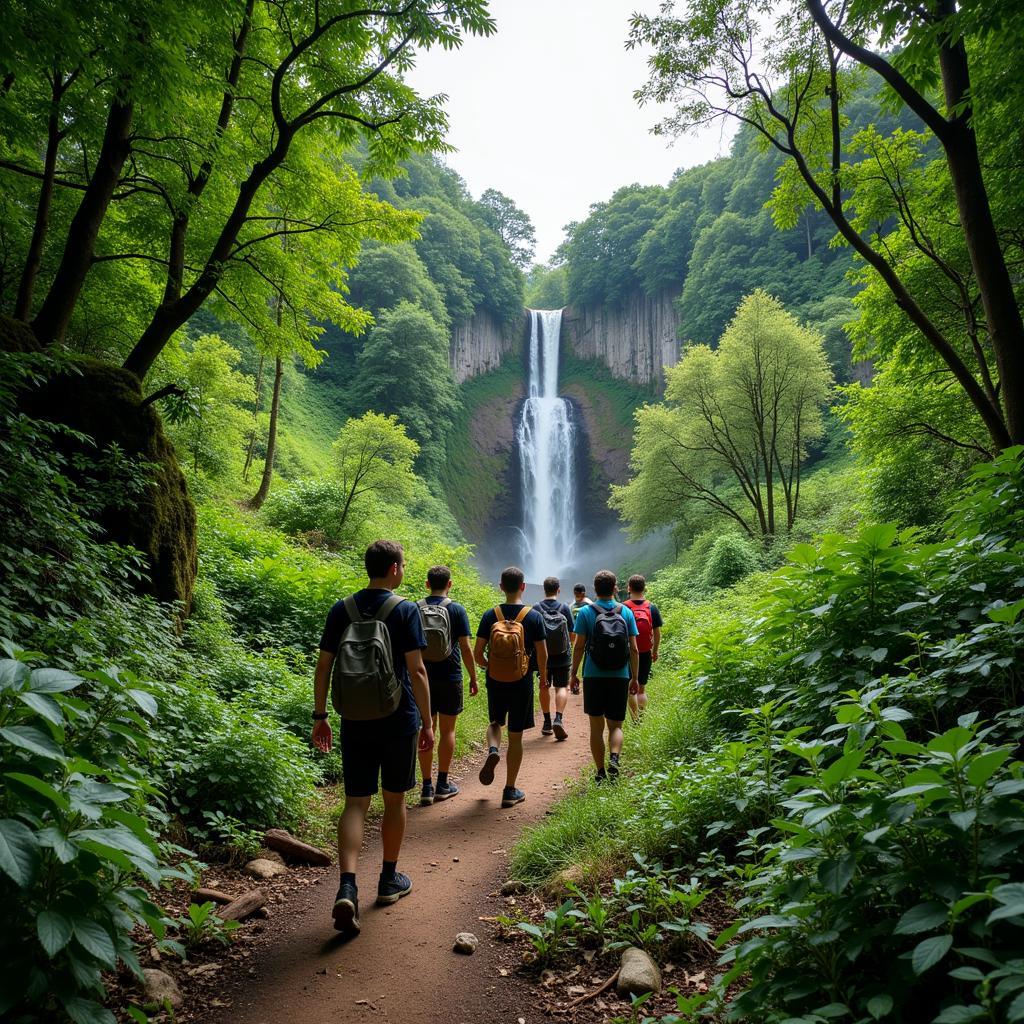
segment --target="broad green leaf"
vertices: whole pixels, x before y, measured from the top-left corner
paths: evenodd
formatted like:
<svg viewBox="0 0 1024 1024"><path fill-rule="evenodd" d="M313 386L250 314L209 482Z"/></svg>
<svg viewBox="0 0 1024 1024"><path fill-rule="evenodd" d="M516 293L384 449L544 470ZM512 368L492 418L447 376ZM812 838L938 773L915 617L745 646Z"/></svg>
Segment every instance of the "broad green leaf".
<svg viewBox="0 0 1024 1024"><path fill-rule="evenodd" d="M935 1017L932 1024L967 1024L967 1022L983 1019L986 1015L984 1008L978 1004L966 1005L961 1004L948 1007Z"/></svg>
<svg viewBox="0 0 1024 1024"><path fill-rule="evenodd" d="M116 1018L112 1012L95 1001L79 996L62 999L62 1005L74 1024L116 1024Z"/></svg>
<svg viewBox="0 0 1024 1024"><path fill-rule="evenodd" d="M15 689L20 689L29 674L29 667L22 662L11 659L1 659L0 664L0 690Z"/></svg>
<svg viewBox="0 0 1024 1024"><path fill-rule="evenodd" d="M61 726L64 722L64 716L58 704L47 695L28 691L17 694L19 700L34 710L38 714L55 725Z"/></svg>
<svg viewBox="0 0 1024 1024"><path fill-rule="evenodd" d="M822 773L821 778L824 786L831 788L848 778L862 762L865 755L865 751L854 750L842 756L828 766Z"/></svg>
<svg viewBox="0 0 1024 1024"><path fill-rule="evenodd" d="M61 811L66 813L69 808L69 802L65 796L51 785L38 777L24 773L14 772L7 772L5 777L32 790L41 795Z"/></svg>
<svg viewBox="0 0 1024 1024"><path fill-rule="evenodd" d="M890 1013L893 1007L893 999L889 994L881 993L870 998L867 1004L867 1011L876 1020L880 1020Z"/></svg>
<svg viewBox="0 0 1024 1024"><path fill-rule="evenodd" d="M826 890L836 895L840 895L852 879L856 868L856 856L851 853L847 853L840 857L824 861L819 867L818 872L819 880Z"/></svg>
<svg viewBox="0 0 1024 1024"><path fill-rule="evenodd" d="M82 678L72 673L56 668L40 668L31 672L30 689L36 693L57 693L66 692L74 689L82 683Z"/></svg>
<svg viewBox="0 0 1024 1024"><path fill-rule="evenodd" d="M919 943L912 952L911 960L914 973L920 975L938 963L946 954L952 946L953 940L952 935L942 935L928 938Z"/></svg>
<svg viewBox="0 0 1024 1024"><path fill-rule="evenodd" d="M927 901L919 904L909 910L902 915L894 930L894 934L916 934L934 929L945 924L948 919L948 911L946 907L935 901Z"/></svg>
<svg viewBox="0 0 1024 1024"><path fill-rule="evenodd" d="M61 913L47 910L40 913L36 919L37 933L41 944L51 958L68 944L72 936L73 930L71 922Z"/></svg>
<svg viewBox="0 0 1024 1024"><path fill-rule="evenodd" d="M51 737L33 726L10 726L5 728L0 728L0 735L9 742L19 747L46 758L62 762L65 760L63 753Z"/></svg>
<svg viewBox="0 0 1024 1024"><path fill-rule="evenodd" d="M24 823L13 819L1 819L0 824L0 869L22 888L27 887L33 879L38 859L38 844L35 835Z"/></svg>
<svg viewBox="0 0 1024 1024"><path fill-rule="evenodd" d="M807 827L811 827L823 821L842 808L840 804L833 804L828 806L811 808L803 817L803 824Z"/></svg>
<svg viewBox="0 0 1024 1024"><path fill-rule="evenodd" d="M117 957L114 944L108 931L97 922L86 918L75 918L73 922L74 937L81 946L105 966L111 968L115 966Z"/></svg>
<svg viewBox="0 0 1024 1024"><path fill-rule="evenodd" d="M977 811L973 809L969 809L964 811L950 812L950 820L958 827L965 832L973 826L977 816Z"/></svg>
<svg viewBox="0 0 1024 1024"><path fill-rule="evenodd" d="M1024 993L1019 993L1010 1004L1007 1010L1007 1018L1008 1024L1017 1024L1017 1022L1024 1021Z"/></svg>
<svg viewBox="0 0 1024 1024"><path fill-rule="evenodd" d="M983 786L1011 756L1012 752L1011 748L1000 748L987 751L971 759L967 767L966 773L968 781L975 787Z"/></svg>
<svg viewBox="0 0 1024 1024"><path fill-rule="evenodd" d="M63 863L69 863L77 856L78 850L77 846L72 842L58 829L52 826L40 830L37 834L37 839L40 846L53 849L59 860Z"/></svg>
<svg viewBox="0 0 1024 1024"><path fill-rule="evenodd" d="M737 934L741 934L748 931L772 928L788 928L795 927L798 923L797 918L780 915L765 915L744 923L737 930Z"/></svg>
<svg viewBox="0 0 1024 1024"><path fill-rule="evenodd" d="M128 693L139 707L142 710L150 717L155 717L158 713L158 705L156 699L148 692L138 689L129 689Z"/></svg>
<svg viewBox="0 0 1024 1024"><path fill-rule="evenodd" d="M1024 901L1006 904L989 913L986 923L990 924L1000 920L1007 919L1024 915Z"/></svg>

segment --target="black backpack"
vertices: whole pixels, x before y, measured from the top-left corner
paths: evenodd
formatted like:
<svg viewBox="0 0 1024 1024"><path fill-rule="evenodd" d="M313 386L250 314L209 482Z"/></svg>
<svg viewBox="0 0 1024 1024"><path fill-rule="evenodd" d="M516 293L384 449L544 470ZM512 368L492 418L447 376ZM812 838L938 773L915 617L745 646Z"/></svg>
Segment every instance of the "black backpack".
<svg viewBox="0 0 1024 1024"><path fill-rule="evenodd" d="M553 608L541 602L536 608L541 614L544 623L548 656L560 657L569 653L569 630L561 605L557 605Z"/></svg>
<svg viewBox="0 0 1024 1024"><path fill-rule="evenodd" d="M626 666L629 660L629 635L621 604L616 603L611 610L596 604L591 606L595 614L595 622L587 650L589 656L600 670L617 671Z"/></svg>

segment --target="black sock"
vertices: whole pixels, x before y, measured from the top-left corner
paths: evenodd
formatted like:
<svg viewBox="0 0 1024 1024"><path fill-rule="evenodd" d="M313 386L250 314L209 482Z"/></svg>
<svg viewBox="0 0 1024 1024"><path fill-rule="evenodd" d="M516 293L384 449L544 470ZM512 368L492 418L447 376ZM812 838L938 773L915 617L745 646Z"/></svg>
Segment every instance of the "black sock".
<svg viewBox="0 0 1024 1024"><path fill-rule="evenodd" d="M615 752L610 754L610 760L615 763L618 763L619 759L619 753Z"/></svg>
<svg viewBox="0 0 1024 1024"><path fill-rule="evenodd" d="M555 721L558 722L562 720L562 712L556 712L554 718Z"/></svg>
<svg viewBox="0 0 1024 1024"><path fill-rule="evenodd" d="M396 873L396 869L397 861L383 861L381 876L383 878L388 878L393 877Z"/></svg>
<svg viewBox="0 0 1024 1024"><path fill-rule="evenodd" d="M597 778L601 779L606 777L606 772L604 768L600 768L597 772Z"/></svg>
<svg viewBox="0 0 1024 1024"><path fill-rule="evenodd" d="M355 873L347 872L341 872L340 877L340 885L343 885L347 883L356 886L356 877Z"/></svg>
<svg viewBox="0 0 1024 1024"><path fill-rule="evenodd" d="M489 753L497 753L499 752L499 748L493 745L489 747Z"/></svg>
<svg viewBox="0 0 1024 1024"><path fill-rule="evenodd" d="M427 776L423 778L423 786L426 787L432 784L432 776Z"/></svg>
<svg viewBox="0 0 1024 1024"><path fill-rule="evenodd" d="M437 774L437 783L438 787L445 786L448 781L448 772L443 772L439 771Z"/></svg>
<svg viewBox="0 0 1024 1024"><path fill-rule="evenodd" d="M549 723L551 720L551 716L550 712L545 712L543 716L545 723Z"/></svg>

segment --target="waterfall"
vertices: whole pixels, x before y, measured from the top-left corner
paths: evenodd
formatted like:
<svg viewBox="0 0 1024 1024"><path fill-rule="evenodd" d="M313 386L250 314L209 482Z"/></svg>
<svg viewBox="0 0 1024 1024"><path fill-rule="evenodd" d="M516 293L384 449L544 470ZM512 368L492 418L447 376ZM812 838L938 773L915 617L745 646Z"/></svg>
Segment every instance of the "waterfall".
<svg viewBox="0 0 1024 1024"><path fill-rule="evenodd" d="M527 579L536 582L548 575L557 574L574 562L576 538L575 432L571 404L558 396L558 367L562 310L530 310L530 333L528 357L528 397L524 400L516 436L519 457L523 503L523 567Z"/></svg>

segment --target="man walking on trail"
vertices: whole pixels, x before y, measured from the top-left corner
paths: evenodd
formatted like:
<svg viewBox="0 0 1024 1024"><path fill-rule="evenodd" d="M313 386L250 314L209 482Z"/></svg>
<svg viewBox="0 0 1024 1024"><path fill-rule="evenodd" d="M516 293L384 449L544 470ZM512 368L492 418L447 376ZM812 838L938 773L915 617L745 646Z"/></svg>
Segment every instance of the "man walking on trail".
<svg viewBox="0 0 1024 1024"><path fill-rule="evenodd" d="M340 737L346 802L338 826L340 884L332 912L336 929L352 937L360 932L356 870L367 811L379 785L385 806L381 826L383 861L376 894L377 904L392 904L411 891L413 882L396 868L406 823L405 792L415 787L416 750L430 751L434 744L427 672L421 655L427 645L416 605L392 593L403 581L405 562L401 544L381 539L367 547L364 562L369 581L367 587L334 605L327 616L315 672L312 743L323 752L332 749L332 735L326 708L328 689L341 719Z"/></svg>
<svg viewBox="0 0 1024 1024"><path fill-rule="evenodd" d="M435 801L446 800L460 793L458 786L449 781L448 775L454 753L457 716L463 711L463 664L469 675L471 697L478 694L477 672L469 639L471 631L467 610L449 598L452 582L451 571L447 566L439 565L429 569L427 576L428 596L418 602L427 647L423 655L429 680L430 706L434 716L433 727L438 739L438 773L436 790L432 781L432 749L420 750L419 759L422 779L421 806L429 806Z"/></svg>
<svg viewBox="0 0 1024 1024"><path fill-rule="evenodd" d="M540 702L543 715L542 735L547 736L554 734L560 742L569 736L563 724L563 716L568 700L569 675L571 663L571 638L574 628L574 620L568 605L557 598L560 592L560 580L552 576L543 581L545 597L535 608L544 620L547 652L547 674L540 677ZM551 714L552 690L554 690L554 721Z"/></svg>
<svg viewBox="0 0 1024 1024"><path fill-rule="evenodd" d="M578 583L573 586L574 600L570 606L570 610L574 620L582 608L592 603L590 599L586 596L586 586L582 583Z"/></svg>
<svg viewBox="0 0 1024 1024"><path fill-rule="evenodd" d="M535 655L536 665L542 679L547 675L547 656L545 626L541 615L522 602L525 583L523 570L511 566L502 572L500 585L505 597L505 601L484 614L478 627L474 653L477 664L485 670L490 724L487 731L488 754L479 775L482 785L493 783L496 768L500 760L501 728L507 724L506 780L501 799L502 808L511 807L525 799L525 793L515 785L523 757L522 732L534 727L532 659Z"/></svg>
<svg viewBox="0 0 1024 1024"><path fill-rule="evenodd" d="M574 688L578 685L580 664L585 660L583 675L584 710L589 719L591 749L597 771L597 782L618 778L623 740L622 726L625 718L629 693L638 691L638 670L637 625L631 610L615 600L617 581L614 572L602 569L593 579L597 601L580 610L576 618L572 673ZM608 763L606 772L604 729L608 725Z"/></svg>
<svg viewBox="0 0 1024 1024"><path fill-rule="evenodd" d="M629 597L623 604L633 612L638 628L637 644L639 653L638 692L629 695L629 708L633 722L638 721L648 702L646 687L651 676L653 663L658 660L663 620L657 606L645 599L646 582L645 577L639 574L633 574L628 581Z"/></svg>

